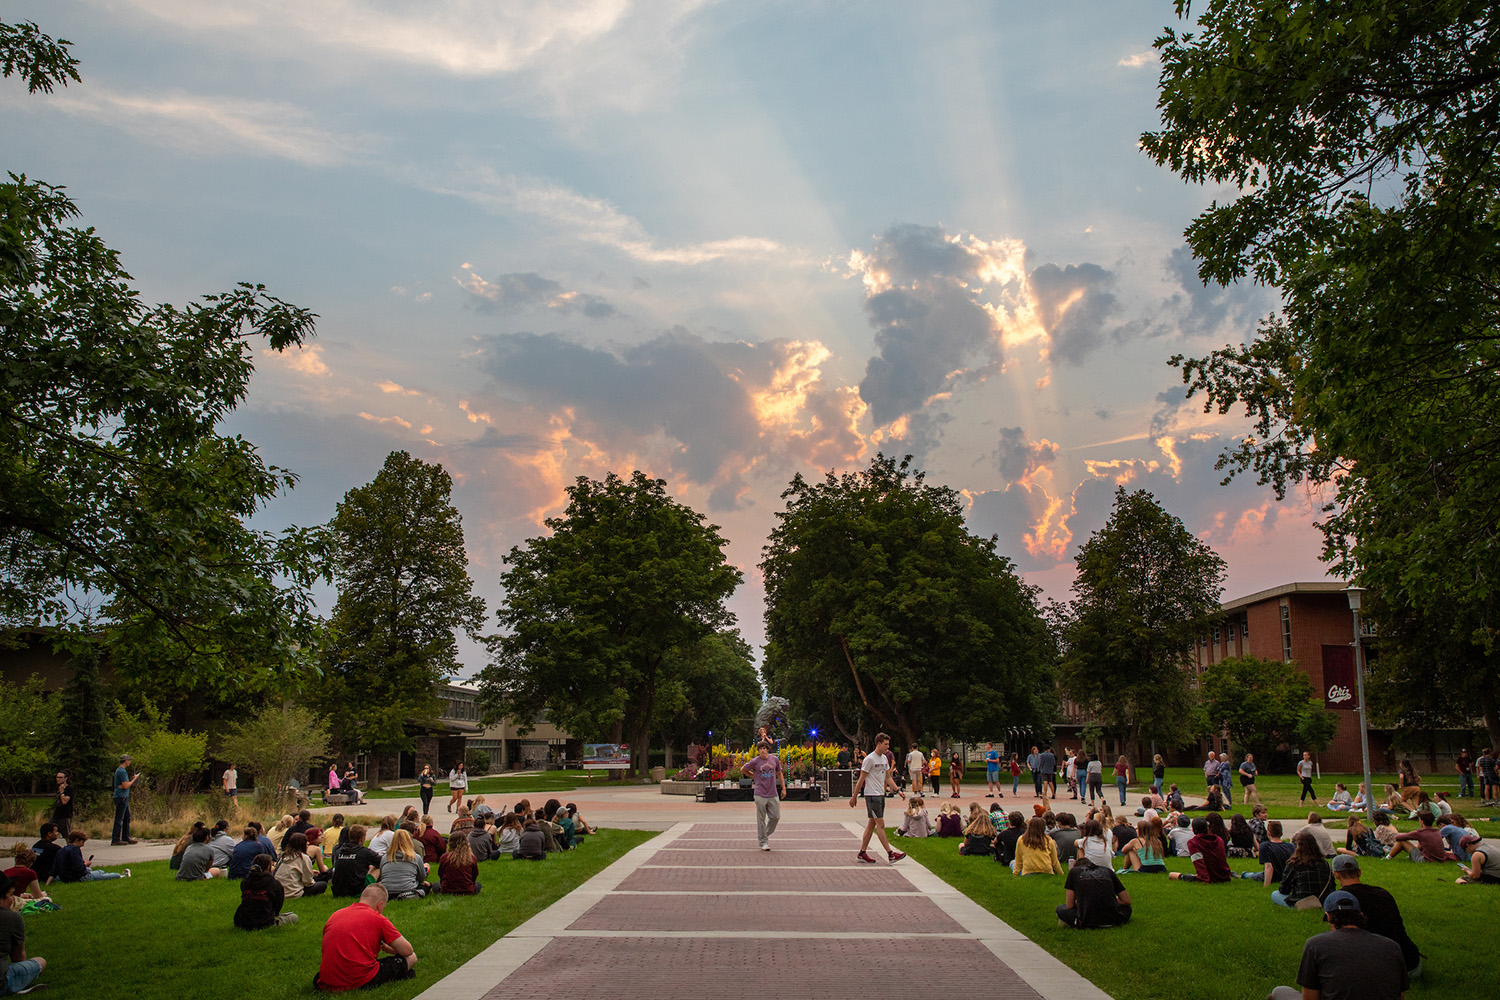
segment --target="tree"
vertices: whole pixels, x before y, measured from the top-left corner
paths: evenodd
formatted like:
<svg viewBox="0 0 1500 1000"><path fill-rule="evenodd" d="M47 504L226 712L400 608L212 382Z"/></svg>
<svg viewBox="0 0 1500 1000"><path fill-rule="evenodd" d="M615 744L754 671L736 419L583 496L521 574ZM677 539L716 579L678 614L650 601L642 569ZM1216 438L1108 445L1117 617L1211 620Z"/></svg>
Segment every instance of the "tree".
<svg viewBox="0 0 1500 1000"><path fill-rule="evenodd" d="M908 747L929 731L975 740L1012 728L1046 728L1055 709L1051 638L1037 610L1035 590L1019 580L1010 561L996 552L996 539L970 535L963 521L964 499L950 488L927 485L908 457L899 462L879 454L867 469L810 483L797 475L782 496L786 504L764 550L767 638L765 673L768 689L793 699L803 715L827 708L838 727L852 740L851 720L839 714L839 704L853 700L874 722Z"/></svg>
<svg viewBox="0 0 1500 1000"><path fill-rule="evenodd" d="M1444 634L1446 655L1428 657L1428 679L1435 688L1473 693L1446 721L1463 723L1481 714L1494 742L1500 743L1500 650L1499 532L1489 514L1500 502L1500 423L1495 419L1500 367L1500 125L1500 26L1490 5L1462 0L1220 3L1207 3L1192 34L1160 37L1162 130L1141 137L1147 153L1193 182L1235 185L1239 195L1202 213L1186 230L1204 280L1224 282L1243 276L1278 286L1285 306L1262 325L1253 342L1196 359L1175 358L1191 391L1222 412L1243 404L1255 430L1219 461L1232 475L1251 470L1280 494L1299 481L1335 490L1324 517L1325 559L1379 596L1371 610L1385 646L1421 658L1420 635Z"/></svg>
<svg viewBox="0 0 1500 1000"><path fill-rule="evenodd" d="M649 739L658 719L658 695L673 680L671 652L733 625L733 616L723 605L743 577L740 571L727 563L717 525L706 524L702 515L666 496L665 482L635 471L628 481L612 473L601 482L581 477L567 490L569 501L563 516L545 521L552 534L511 548L502 582L507 597L497 613L503 633L492 642L493 661L479 675L485 714L530 721L545 712L552 722L577 737L630 743L632 772L646 769Z"/></svg>
<svg viewBox="0 0 1500 1000"><path fill-rule="evenodd" d="M12 798L34 779L46 773L50 763L50 752L55 722L56 708L47 698L41 678L33 675L20 685L0 684L0 816L12 819Z"/></svg>
<svg viewBox="0 0 1500 1000"><path fill-rule="evenodd" d="M313 314L269 295L261 285L243 284L185 307L143 305L115 254L94 232L69 225L80 211L60 188L13 175L0 186L0 624L73 624L101 609L111 650L180 653L177 674L200 671L207 682L233 689L241 675L222 667L225 649L261 667L295 662L314 625L310 594L318 547L316 537L293 528L279 536L251 530L244 523L266 501L294 482L290 473L265 465L249 441L217 433L217 425L243 399L253 367L251 341L263 339L277 352L303 343L312 334ZM79 79L69 46L28 24L0 26L0 70L24 77L33 94Z"/></svg>
<svg viewBox="0 0 1500 1000"><path fill-rule="evenodd" d="M110 790L113 767L108 739L109 716L111 700L100 675L98 646L93 641L84 641L74 649L71 678L58 697L58 722L54 739L53 754L60 767L68 772L80 807L92 804Z"/></svg>
<svg viewBox="0 0 1500 1000"><path fill-rule="evenodd" d="M441 708L436 687L458 671L456 632L462 630L477 641L485 616L483 600L472 595L461 518L451 502L452 477L439 465L428 464L403 451L393 451L370 484L347 491L330 526L339 593L331 619L323 681L309 693L310 701L330 719L338 746L345 751L395 751L415 746L408 726L435 724Z"/></svg>
<svg viewBox="0 0 1500 1000"><path fill-rule="evenodd" d="M1227 658L1208 667L1201 676L1201 697L1206 720L1213 733L1226 733L1239 750L1257 753L1265 767L1273 750L1323 750L1331 743L1337 727L1337 714L1327 710L1308 677L1295 664L1249 656Z"/></svg>
<svg viewBox="0 0 1500 1000"><path fill-rule="evenodd" d="M1109 520L1079 548L1073 598L1064 610L1062 686L1066 694L1105 726L1126 735L1133 744L1144 738L1177 747L1194 734L1194 701L1187 669L1189 653L1198 634L1207 628L1218 611L1226 565L1210 546L1198 540L1146 490L1129 493L1120 487Z"/></svg>
<svg viewBox="0 0 1500 1000"><path fill-rule="evenodd" d="M669 680L661 686L657 696L659 729L667 743L669 758L672 746L704 741L708 732L731 733L734 723L745 723L753 717L760 702L760 681L754 667L752 650L735 629L714 633L696 642L675 647L668 653L664 671Z"/></svg>
<svg viewBox="0 0 1500 1000"><path fill-rule="evenodd" d="M328 759L330 750L330 736L325 720L308 708L290 703L265 705L252 716L231 722L219 742L219 756L253 777L257 799L268 798L291 777L304 780L310 768Z"/></svg>

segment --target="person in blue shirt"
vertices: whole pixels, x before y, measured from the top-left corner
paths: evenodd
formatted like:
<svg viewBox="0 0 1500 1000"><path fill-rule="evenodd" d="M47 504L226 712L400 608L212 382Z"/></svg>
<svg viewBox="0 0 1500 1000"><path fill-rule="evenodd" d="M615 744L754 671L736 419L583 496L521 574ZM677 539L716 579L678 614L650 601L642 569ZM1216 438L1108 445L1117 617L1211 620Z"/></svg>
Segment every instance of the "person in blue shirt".
<svg viewBox="0 0 1500 1000"><path fill-rule="evenodd" d="M985 758L988 792L985 797L989 798L1004 797L999 787L1000 754L994 747L993 742L986 742Z"/></svg>
<svg viewBox="0 0 1500 1000"><path fill-rule="evenodd" d="M73 882L117 879L130 876L130 869L124 869L123 875L119 873L99 871L92 869L85 860L82 851L83 846L88 840L87 834L81 830L76 829L69 834L67 844L58 855L54 863L53 875L59 882Z"/></svg>
<svg viewBox="0 0 1500 1000"><path fill-rule="evenodd" d="M263 853L255 826L248 826L244 828L242 840L235 845L227 865L227 876L231 879L242 879L250 873L257 855Z"/></svg>
<svg viewBox="0 0 1500 1000"><path fill-rule="evenodd" d="M127 753L121 755L119 765L113 775L113 797L115 812L111 843L114 846L138 843L130 834L130 823L131 817L129 801L130 790L140 776L138 771L133 778L128 772L128 766L132 761L131 755Z"/></svg>

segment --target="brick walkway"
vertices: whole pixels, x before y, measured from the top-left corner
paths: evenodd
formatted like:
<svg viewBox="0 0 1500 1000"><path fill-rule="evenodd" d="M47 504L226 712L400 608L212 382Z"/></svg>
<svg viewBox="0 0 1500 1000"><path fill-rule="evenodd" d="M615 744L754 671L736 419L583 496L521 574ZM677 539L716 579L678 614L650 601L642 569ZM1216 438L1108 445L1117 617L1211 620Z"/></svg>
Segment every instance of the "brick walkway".
<svg viewBox="0 0 1500 1000"><path fill-rule="evenodd" d="M982 983L984 995L1002 1000L1109 1000L1105 995L1042 950L909 859L894 865L857 863L858 827L834 822L783 824L767 853L757 849L754 823L684 823L637 849L420 996L418 1000L566 1000L603 997L648 1000L765 1000L769 997L865 998L889 992L909 979L914 951L952 983Z"/></svg>

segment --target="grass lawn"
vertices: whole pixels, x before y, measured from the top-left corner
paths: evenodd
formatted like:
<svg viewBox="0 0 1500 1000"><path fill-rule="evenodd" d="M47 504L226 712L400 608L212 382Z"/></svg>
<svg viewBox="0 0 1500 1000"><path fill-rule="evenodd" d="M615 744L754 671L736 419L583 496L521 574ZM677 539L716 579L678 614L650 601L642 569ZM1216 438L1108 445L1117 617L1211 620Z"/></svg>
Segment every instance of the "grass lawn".
<svg viewBox="0 0 1500 1000"><path fill-rule="evenodd" d="M584 787L622 784L619 780L611 781L608 776L617 772L572 769L530 773L510 773L487 775L470 779L466 799L478 794L500 794L569 791ZM366 792L366 799L393 798L415 798L418 792L416 783L403 783L403 787L392 789L381 789ZM449 795L445 782L440 779L434 794L434 805L447 799Z"/></svg>
<svg viewBox="0 0 1500 1000"><path fill-rule="evenodd" d="M288 901L282 912L296 912L301 920L294 926L244 933L231 925L240 894L237 881L176 882L165 861L132 866L133 878L103 882L54 885L50 891L62 910L27 917L27 953L49 961L42 978L56 995L88 996L93 1000L137 1000L230 993L264 999L318 996L311 983L319 965L321 929L330 912L353 901L324 895ZM499 859L480 864L481 893L475 897L430 896L422 900L392 901L385 913L414 946L419 959L416 978L381 988L378 995L391 1000L413 997L655 833L649 831L607 830L591 836L575 851L552 855L542 864Z"/></svg>
<svg viewBox="0 0 1500 1000"><path fill-rule="evenodd" d="M1015 877L991 858L958 856L956 840L892 838L899 848L1119 1000L1211 996L1218 1000L1263 1000L1275 985L1294 985L1304 940L1324 930L1320 911L1295 911L1271 904L1268 889L1255 882L1238 879L1224 886L1171 882L1164 876L1123 876L1133 902L1133 919L1125 927L1082 932L1059 926L1053 909L1064 901L1062 876ZM1407 996L1478 997L1495 995L1494 972L1473 953L1474 936L1500 913L1500 887L1454 885L1458 865L1363 859L1364 882L1386 888L1396 897L1409 933L1424 955L1424 974ZM1191 871L1187 860L1168 859L1170 871ZM1235 871L1253 869L1252 861L1230 860Z"/></svg>

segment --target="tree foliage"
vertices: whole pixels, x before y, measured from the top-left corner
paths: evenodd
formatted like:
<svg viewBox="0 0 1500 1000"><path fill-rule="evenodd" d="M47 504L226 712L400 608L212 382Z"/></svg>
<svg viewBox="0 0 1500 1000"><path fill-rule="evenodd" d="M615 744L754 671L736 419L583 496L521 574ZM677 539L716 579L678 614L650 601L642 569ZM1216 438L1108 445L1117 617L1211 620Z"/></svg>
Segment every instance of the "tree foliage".
<svg viewBox="0 0 1500 1000"><path fill-rule="evenodd" d="M1209 627L1220 606L1225 568L1223 560L1144 490L1128 493L1120 487L1109 520L1079 548L1073 598L1063 610L1062 686L1068 697L1107 726L1137 741L1145 737L1173 747L1184 743L1194 735L1194 700L1186 667L1195 636Z"/></svg>
<svg viewBox="0 0 1500 1000"><path fill-rule="evenodd" d="M1147 153L1193 182L1233 185L1239 194L1202 212L1186 232L1205 282L1248 277L1279 287L1285 308L1263 324L1254 341L1195 359L1176 358L1191 392L1222 412L1243 405L1255 431L1220 460L1230 475L1251 470L1279 492L1302 481L1334 491L1324 518L1325 558L1380 596L1372 610L1384 646L1420 661L1422 635L1443 635L1443 652L1425 659L1437 687L1491 694L1456 708L1447 721L1467 724L1477 706L1499 744L1500 634L1500 533L1490 512L1500 501L1500 221L1500 23L1491 4L1461 0L1221 1L1204 4L1193 32L1160 37L1162 129L1141 137Z"/></svg>
<svg viewBox="0 0 1500 1000"><path fill-rule="evenodd" d="M249 441L219 433L216 426L244 397L253 366L252 340L281 351L301 344L311 335L314 315L247 283L184 307L143 305L117 255L93 231L73 226L80 210L59 188L14 175L0 186L0 624L70 624L99 611L121 663L170 662L173 677L233 689L249 675L235 665L277 666L294 661L315 625L308 589L317 570L318 538L294 528L278 536L249 529L245 521L293 480L289 472L265 465ZM54 41L30 23L0 26L0 69L24 77L33 93L79 78L66 41Z"/></svg>
<svg viewBox="0 0 1500 1000"><path fill-rule="evenodd" d="M691 742L702 742L709 732L728 734L735 723L747 724L754 716L760 703L760 681L755 669L752 650L735 629L715 633L697 641L675 647L668 652L664 671L669 680L662 685L657 697L659 730L670 745L684 746Z"/></svg>
<svg viewBox="0 0 1500 1000"><path fill-rule="evenodd" d="M1323 750L1331 743L1337 727L1337 714L1327 710L1307 675L1294 664L1248 656L1226 658L1208 667L1200 678L1203 711L1211 731L1226 733L1240 751L1257 753L1265 767L1273 751Z"/></svg>
<svg viewBox="0 0 1500 1000"><path fill-rule="evenodd" d="M56 706L47 698L42 680L34 675L20 684L0 684L0 815L10 818L12 797L26 790L32 779L44 776L51 765L51 750L56 722Z"/></svg>
<svg viewBox="0 0 1500 1000"><path fill-rule="evenodd" d="M851 703L907 746L931 732L973 740L992 737L1010 728L1046 728L1055 709L1051 638L1037 610L1035 591L1020 580L1010 562L996 551L995 539L970 535L963 521L964 501L953 489L928 485L909 457L899 462L879 454L867 469L810 483L797 475L782 496L786 504L764 550L767 639L765 673L768 689L792 699L803 715L824 712L851 738L860 725L841 711Z"/></svg>
<svg viewBox="0 0 1500 1000"><path fill-rule="evenodd" d="M667 495L665 482L636 471L627 481L612 473L601 482L581 477L567 490L569 502L562 516L545 521L551 533L511 549L502 583L507 596L497 614L503 632L492 644L493 661L479 676L484 710L491 717L509 716L524 724L545 712L552 722L579 739L599 738L630 743L633 769L645 769L650 734L661 722L657 704L664 690L673 690L673 652L732 626L734 618L724 605L743 575L726 562L718 527Z"/></svg>
<svg viewBox="0 0 1500 1000"><path fill-rule="evenodd" d="M308 697L331 721L337 744L345 752L410 749L414 744L407 724L435 724L441 708L436 686L458 672L456 633L461 630L477 640L485 617L484 601L472 595L461 518L451 502L452 477L439 465L426 463L401 450L390 453L372 483L347 491L330 526L339 594L332 616L323 679Z"/></svg>
<svg viewBox="0 0 1500 1000"><path fill-rule="evenodd" d="M231 722L219 742L218 756L236 765L241 774L253 776L257 797L272 795L275 789L291 778L304 780L310 768L327 760L330 752L330 736L325 719L300 704L266 704L252 715Z"/></svg>
<svg viewBox="0 0 1500 1000"><path fill-rule="evenodd" d="M72 662L72 676L57 697L58 720L53 751L58 766L67 771L80 805L88 805L103 797L111 788L110 776L113 770L109 740L109 722L112 700L101 677L98 645L91 640L77 643Z"/></svg>

